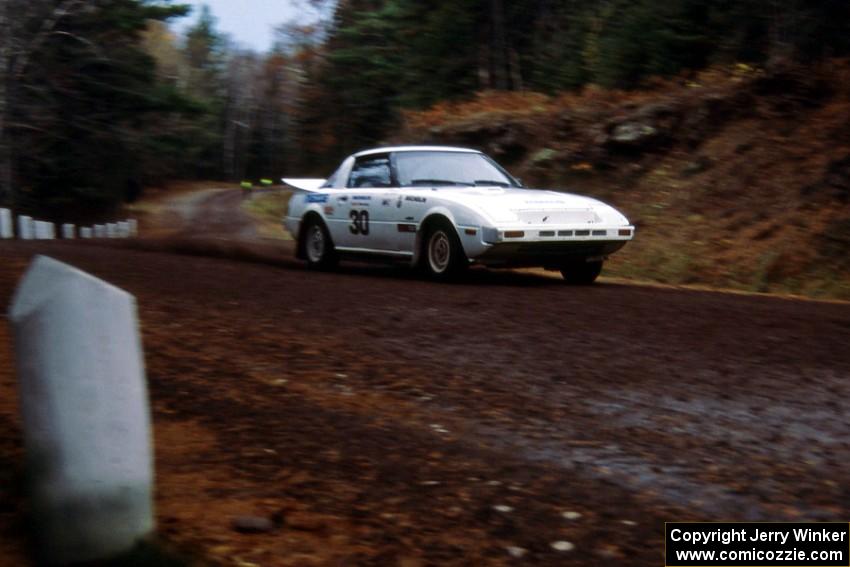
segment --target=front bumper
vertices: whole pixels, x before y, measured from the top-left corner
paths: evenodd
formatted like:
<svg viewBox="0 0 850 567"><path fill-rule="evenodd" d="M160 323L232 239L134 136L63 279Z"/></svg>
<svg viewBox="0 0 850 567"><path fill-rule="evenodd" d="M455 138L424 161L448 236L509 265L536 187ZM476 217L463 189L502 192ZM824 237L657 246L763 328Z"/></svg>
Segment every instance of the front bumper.
<svg viewBox="0 0 850 567"><path fill-rule="evenodd" d="M557 269L570 262L601 260L624 247L634 237L634 226L598 227L590 228L561 227L525 228L516 228L482 229L483 249L471 259L476 262L493 267L543 267Z"/></svg>

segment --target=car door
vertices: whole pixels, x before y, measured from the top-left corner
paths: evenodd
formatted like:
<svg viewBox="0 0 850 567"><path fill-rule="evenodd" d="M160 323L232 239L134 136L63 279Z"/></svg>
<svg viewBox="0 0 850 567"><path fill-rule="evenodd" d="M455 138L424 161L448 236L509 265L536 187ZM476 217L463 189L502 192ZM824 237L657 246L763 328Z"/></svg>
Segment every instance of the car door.
<svg viewBox="0 0 850 567"><path fill-rule="evenodd" d="M387 154L361 156L355 161L345 190L337 196L335 206L339 217L346 218L348 222L345 230L339 229L340 234L333 237L338 247L363 250L386 251L395 250L390 214L390 205L396 203L392 196L397 190L393 185L393 177L389 158Z"/></svg>
<svg viewBox="0 0 850 567"><path fill-rule="evenodd" d="M395 201L392 211L391 223L395 225L394 244L396 250L407 253L412 253L415 245L417 231L427 209L431 191L417 188L406 188L395 194Z"/></svg>

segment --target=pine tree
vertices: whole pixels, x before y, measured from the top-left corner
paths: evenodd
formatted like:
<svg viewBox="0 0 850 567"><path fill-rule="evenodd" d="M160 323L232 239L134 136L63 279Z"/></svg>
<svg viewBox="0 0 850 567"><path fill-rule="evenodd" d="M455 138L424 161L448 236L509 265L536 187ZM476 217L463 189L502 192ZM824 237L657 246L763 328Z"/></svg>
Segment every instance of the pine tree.
<svg viewBox="0 0 850 567"><path fill-rule="evenodd" d="M150 117L183 109L183 102L172 90L164 89L157 79L154 61L141 48L143 34L150 20L163 20L186 12L186 7L132 0L100 0L96 2L68 2L32 4L22 29L39 30L20 40L28 48L18 51L15 73L17 96L14 101L12 134L17 156L28 156L17 161L17 179L22 188L18 196L18 203L59 217L72 207L78 210L107 208L137 193L145 173L145 160L151 156L146 127Z"/></svg>

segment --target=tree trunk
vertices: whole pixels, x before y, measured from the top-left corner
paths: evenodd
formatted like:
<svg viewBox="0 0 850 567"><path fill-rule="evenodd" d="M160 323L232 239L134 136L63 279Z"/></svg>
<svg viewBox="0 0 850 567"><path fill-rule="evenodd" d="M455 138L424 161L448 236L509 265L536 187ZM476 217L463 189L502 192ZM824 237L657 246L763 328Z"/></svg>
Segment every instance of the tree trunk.
<svg viewBox="0 0 850 567"><path fill-rule="evenodd" d="M522 91L524 87L522 78L520 58L518 52L514 49L510 49L509 55L511 87L512 90Z"/></svg>
<svg viewBox="0 0 850 567"><path fill-rule="evenodd" d="M9 0L0 0L0 204L13 204L14 197L12 183L12 165L11 144L8 127L10 106L9 100L12 42L12 29L10 21Z"/></svg>
<svg viewBox="0 0 850 567"><path fill-rule="evenodd" d="M478 56L478 64L477 69L478 85L480 90L484 90L492 88L492 84L490 60L490 46L487 40L488 38L482 38L479 43Z"/></svg>
<svg viewBox="0 0 850 567"><path fill-rule="evenodd" d="M504 6L502 0L491 0L491 78L493 83L491 86L500 90L506 90L508 87L508 69L507 44L504 17Z"/></svg>

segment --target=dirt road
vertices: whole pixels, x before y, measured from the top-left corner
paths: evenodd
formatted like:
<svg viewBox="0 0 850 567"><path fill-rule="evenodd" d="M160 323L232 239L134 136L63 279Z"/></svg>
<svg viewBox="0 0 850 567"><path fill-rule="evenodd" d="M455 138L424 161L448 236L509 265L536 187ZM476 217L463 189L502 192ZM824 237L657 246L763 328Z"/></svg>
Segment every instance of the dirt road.
<svg viewBox="0 0 850 567"><path fill-rule="evenodd" d="M148 235L152 233L160 237L164 236L199 237L235 240L257 240L257 234L250 216L240 208L245 197L241 191L224 188L211 188L204 190L177 194L160 202L153 213L143 222L143 232Z"/></svg>
<svg viewBox="0 0 850 567"><path fill-rule="evenodd" d="M528 274L473 271L465 281L448 286L421 281L401 269L348 266L335 273L309 272L287 259L272 265L71 243L14 243L0 243L0 302L6 303L31 254L48 253L135 293L140 307L156 434L159 524L164 537L214 562L230 565L535 565L661 564L664 520L846 520L850 516L849 473L850 305L600 283L588 288L567 288L557 280ZM10 475L20 454L6 326L0 332L0 474ZM234 516L271 517L276 527L266 534L242 535L231 529ZM0 536L13 537L19 501L0 494Z"/></svg>

